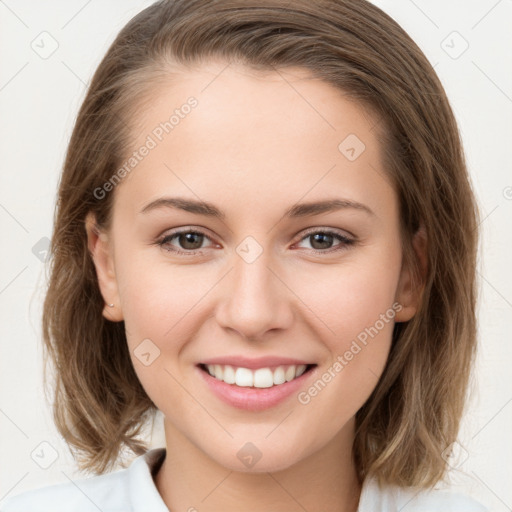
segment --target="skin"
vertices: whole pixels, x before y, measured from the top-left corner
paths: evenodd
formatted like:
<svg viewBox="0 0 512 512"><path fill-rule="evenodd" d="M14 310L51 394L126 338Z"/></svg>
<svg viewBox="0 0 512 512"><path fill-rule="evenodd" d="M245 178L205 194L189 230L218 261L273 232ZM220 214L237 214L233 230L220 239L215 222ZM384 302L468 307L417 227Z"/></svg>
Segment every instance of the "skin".
<svg viewBox="0 0 512 512"><path fill-rule="evenodd" d="M155 88L151 101L133 120L134 149L140 147L154 128L193 95L199 103L137 166L115 189L112 231L97 234L92 214L87 217L86 230L103 297L113 308L105 306L104 316L112 321L124 320L134 368L145 390L164 415L167 456L154 481L169 510L232 511L290 511L356 512L361 490L351 455L356 413L370 396L385 366L391 346L392 320L305 406L294 395L269 410L254 412L237 409L220 401L197 375L196 363L220 355L275 355L301 358L319 365L301 389L307 390L365 328L373 325L395 302L403 306L393 320L404 323L416 313L419 294L403 261L399 228L398 198L383 170L375 120L338 90L298 69L264 73L231 63L211 61L181 71L178 79ZM169 208L139 213L146 204L165 195L210 201L227 214L223 220ZM351 208L294 219L283 218L285 210L296 203L336 197L364 203L374 214ZM208 236L192 239L203 253L193 256L175 254L154 243L175 228L198 228ZM357 159L350 162L337 147L350 134L355 134L367 146ZM328 229L356 240L347 246L335 238L323 245L304 233L309 228ZM149 366L143 365L133 352L148 337L161 353ZM256 240L263 253L249 264L235 250L248 235ZM236 456L247 442L254 443L263 457L249 469ZM193 245L176 236L166 247L192 252ZM424 260L424 242L415 239L416 254Z"/></svg>

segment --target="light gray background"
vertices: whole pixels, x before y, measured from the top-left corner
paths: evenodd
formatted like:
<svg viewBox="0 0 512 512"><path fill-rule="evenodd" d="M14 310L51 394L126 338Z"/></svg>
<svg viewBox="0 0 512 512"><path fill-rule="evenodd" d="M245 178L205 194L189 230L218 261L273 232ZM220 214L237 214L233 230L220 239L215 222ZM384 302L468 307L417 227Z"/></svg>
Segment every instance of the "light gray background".
<svg viewBox="0 0 512 512"><path fill-rule="evenodd" d="M2 241L0 276L1 347L0 396L0 500L28 489L86 476L78 473L67 448L54 427L49 408L42 391L42 371L40 321L45 276L43 270L45 239L50 237L57 182L76 112L83 98L88 81L108 47L125 22L152 2L136 0L64 0L30 1L0 0L0 178L0 217ZM453 484L498 512L512 510L510 479L512 472L512 384L512 347L510 334L512 326L512 273L510 269L512 204L511 146L512 142L512 0L435 1L419 0L374 0L376 4L397 20L421 47L440 76L459 122L470 170L483 218L480 265L479 348L476 377L471 391L472 401L462 427L453 463ZM164 446L160 422L156 425L150 446Z"/></svg>

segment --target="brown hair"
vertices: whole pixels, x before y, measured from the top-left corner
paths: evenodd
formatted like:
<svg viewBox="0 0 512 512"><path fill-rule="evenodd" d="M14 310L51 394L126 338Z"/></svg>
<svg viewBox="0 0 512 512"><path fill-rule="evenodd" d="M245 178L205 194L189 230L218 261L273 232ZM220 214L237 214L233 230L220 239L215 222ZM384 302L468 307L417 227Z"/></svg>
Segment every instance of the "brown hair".
<svg viewBox="0 0 512 512"><path fill-rule="evenodd" d="M260 71L297 66L339 89L378 117L379 132L385 156L385 166L399 197L404 260L421 280L421 272L410 241L422 224L428 240L428 268L424 280L422 302L416 315L408 322L396 323L388 363L373 393L357 413L354 458L361 481L371 473L382 483L429 488L445 476L447 465L441 453L457 436L476 348L475 285L478 213L471 187L456 121L439 79L421 50L392 18L366 0L216 0L162 0L142 11L123 28L97 69L80 110L69 146L60 183L50 255L51 273L43 313L44 350L56 367L54 417L57 427L80 460L81 467L101 474L115 463L124 447L139 455L148 447L136 437L156 408L138 381L128 351L123 322L109 322L101 315L104 305L87 242L84 220L88 212L94 212L100 228L109 228L113 193L97 200L93 191L109 180L120 166L130 138L129 121L135 106L158 78L171 73L172 66L199 62L211 57L240 62Z"/></svg>

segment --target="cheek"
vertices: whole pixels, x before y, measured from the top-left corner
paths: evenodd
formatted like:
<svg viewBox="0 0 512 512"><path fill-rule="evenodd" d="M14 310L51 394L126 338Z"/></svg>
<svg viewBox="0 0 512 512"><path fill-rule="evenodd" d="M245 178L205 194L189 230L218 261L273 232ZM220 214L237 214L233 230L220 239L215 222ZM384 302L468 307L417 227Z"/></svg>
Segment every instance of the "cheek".
<svg viewBox="0 0 512 512"><path fill-rule="evenodd" d="M335 293L327 294L316 294L316 307L323 312L320 316L323 322L315 321L316 331L327 333L320 339L329 352L329 358L324 360L312 385L300 393L298 399L309 411L320 410L327 423L331 422L332 433L356 414L374 390L385 367L391 346L395 315L399 306L394 305L394 289L396 274L389 272L390 279L377 279L379 274L372 271L365 273L348 272L340 277ZM311 435L317 427L313 425Z"/></svg>
<svg viewBox="0 0 512 512"><path fill-rule="evenodd" d="M145 264L132 262L130 267L120 268L118 274L119 281L122 285L120 291L128 346L135 371L141 384L159 410L163 411L182 410L188 406L187 397L179 383L180 379L176 364L183 348L189 340L189 333L185 332L189 318L193 318L193 306L207 290L198 289L195 283L177 269L171 270L169 266L159 268Z"/></svg>
<svg viewBox="0 0 512 512"><path fill-rule="evenodd" d="M325 362L314 387L305 391L303 404L314 400L315 407L323 405L332 412L333 417L354 414L370 396L385 366L391 346L395 315L401 307L394 302L401 260L400 253L390 246L387 251L381 245L378 251L368 251L365 258L359 258L338 267L334 273L331 268L323 281L326 286L312 286L313 279L302 288L301 297L307 297L307 305L316 313L313 330L324 333L321 341L329 351L329 360Z"/></svg>
<svg viewBox="0 0 512 512"><path fill-rule="evenodd" d="M315 331L325 331L327 338L331 337L333 348L342 350L347 340L354 338L366 328L372 326L393 304L399 273L400 258L398 252L392 247L381 244L335 265L312 265L308 263L303 267L282 268L280 273L294 291L290 299L290 307L303 309L303 318L310 318L311 325L316 322ZM215 295L212 290L222 272L209 265L187 265L173 266L164 262L148 265L146 256L141 252L138 258L123 259L115 264L127 332L132 334L132 342L152 336L160 340L172 338L178 342L180 332L192 317L196 319L208 304L208 298ZM298 303L296 297L301 299Z"/></svg>
<svg viewBox="0 0 512 512"><path fill-rule="evenodd" d="M308 307L315 313L315 322L320 330L325 333L332 349L342 350L348 341L356 337L367 328L374 325L392 306L395 301L396 288L399 276L400 258L391 248L387 251L381 247L381 251L369 251L364 257L351 259L335 267L319 268L316 272L305 277L295 278L294 285L297 293ZM387 314L394 318L394 309Z"/></svg>
<svg viewBox="0 0 512 512"><path fill-rule="evenodd" d="M192 265L186 266L172 266L165 261L154 264L148 263L149 259L142 254L140 258L134 258L129 262L122 262L117 273L124 318L127 331L135 337L153 337L160 340L172 338L177 339L173 334L181 329L181 320L191 314L193 309L212 285L215 276L209 275L207 271L203 272L205 279L201 278L197 268Z"/></svg>

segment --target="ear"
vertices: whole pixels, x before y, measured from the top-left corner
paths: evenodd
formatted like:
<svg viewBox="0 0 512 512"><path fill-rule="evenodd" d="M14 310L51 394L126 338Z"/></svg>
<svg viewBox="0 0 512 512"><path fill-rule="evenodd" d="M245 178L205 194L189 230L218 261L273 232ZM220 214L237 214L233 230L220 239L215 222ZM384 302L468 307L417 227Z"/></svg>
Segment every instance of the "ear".
<svg viewBox="0 0 512 512"><path fill-rule="evenodd" d="M419 275L414 278L411 265L407 265L405 261L403 263L395 297L395 301L402 305L402 309L395 314L395 322L405 322L411 319L416 313L420 306L426 279L428 267L427 245L428 243L426 231L422 223L419 228L413 236L412 244L415 256L417 260L419 271Z"/></svg>
<svg viewBox="0 0 512 512"><path fill-rule="evenodd" d="M94 263L98 280L98 284L105 303L103 310L103 316L108 320L115 322L122 321L124 318L122 314L121 304L118 291L118 286L115 274L112 245L107 234L101 231L97 225L95 215L90 211L86 217L85 222L88 244L88 249ZM109 306L110 302L114 304L114 308Z"/></svg>

